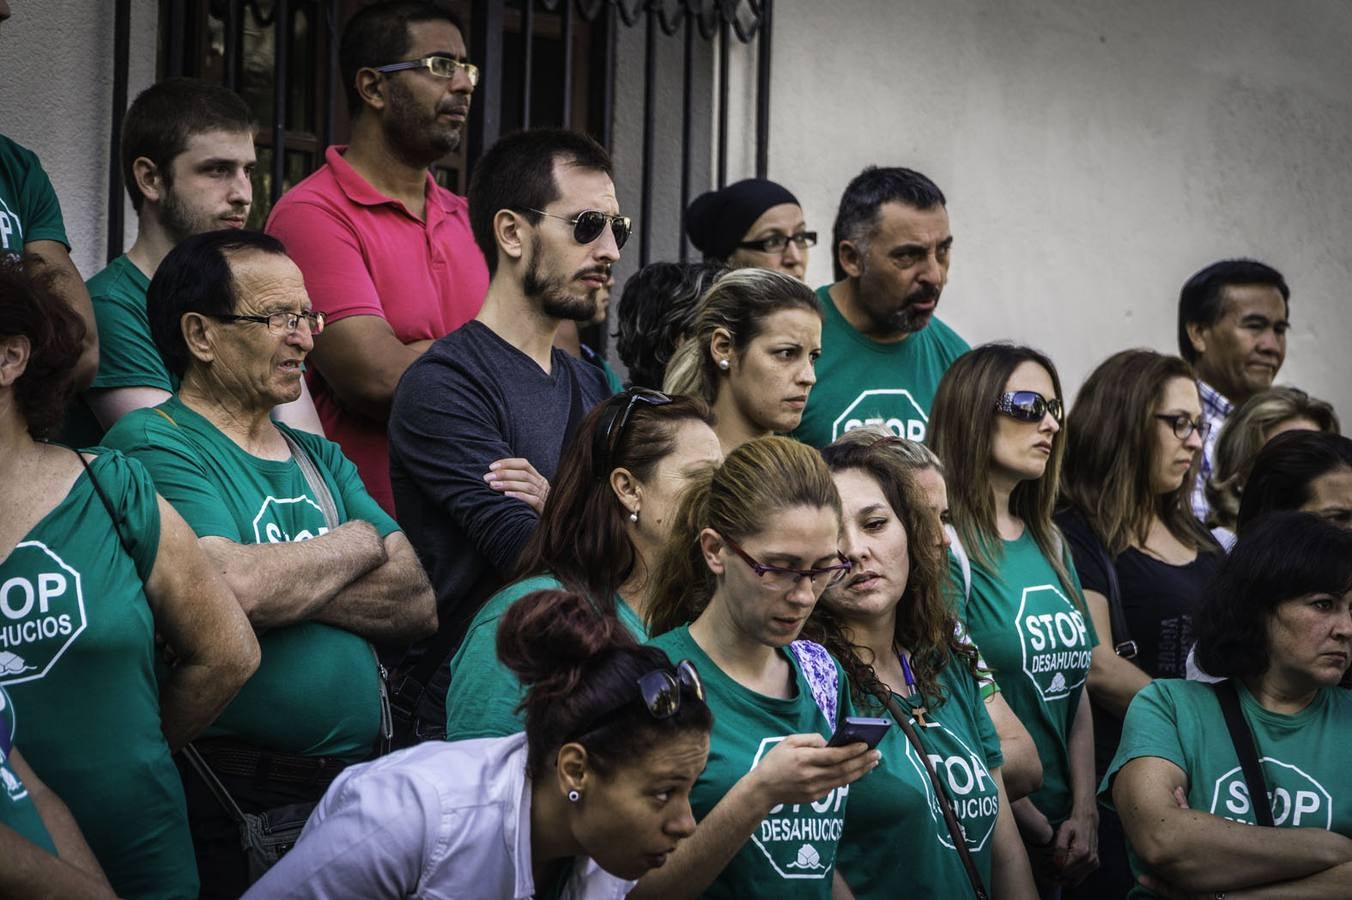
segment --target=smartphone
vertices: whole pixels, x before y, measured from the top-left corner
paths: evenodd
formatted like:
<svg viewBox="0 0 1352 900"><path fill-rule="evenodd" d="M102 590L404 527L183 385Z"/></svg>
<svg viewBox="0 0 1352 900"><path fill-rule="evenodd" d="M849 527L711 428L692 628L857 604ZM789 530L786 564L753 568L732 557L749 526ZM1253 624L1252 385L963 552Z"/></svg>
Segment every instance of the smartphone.
<svg viewBox="0 0 1352 900"><path fill-rule="evenodd" d="M836 730L827 745L829 747L842 747L861 742L867 744L869 749L875 749L893 723L888 718L846 717Z"/></svg>

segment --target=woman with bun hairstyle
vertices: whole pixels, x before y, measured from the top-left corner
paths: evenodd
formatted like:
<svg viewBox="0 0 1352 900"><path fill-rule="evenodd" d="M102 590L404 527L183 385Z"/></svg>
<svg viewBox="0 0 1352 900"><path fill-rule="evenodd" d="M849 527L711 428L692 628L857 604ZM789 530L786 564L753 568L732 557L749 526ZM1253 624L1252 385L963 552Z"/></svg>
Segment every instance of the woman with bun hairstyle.
<svg viewBox="0 0 1352 900"><path fill-rule="evenodd" d="M840 535L840 500L824 463L813 449L785 437L766 437L742 444L718 467L693 480L681 502L651 582L647 617L654 644L673 658L689 658L698 666L715 720L709 760L690 797L700 827L662 870L648 873L633 894L634 898L829 898L837 877L836 848L846 813L847 786L877 764L878 754L861 742L837 749L825 746L839 719L848 713L848 687L841 669L821 645L797 639L821 593L850 570L837 548Z"/></svg>
<svg viewBox="0 0 1352 900"><path fill-rule="evenodd" d="M631 389L603 401L583 420L571 449L564 454L540 522L522 555L517 580L490 598L471 623L464 641L450 662L451 678L446 700L448 740L501 736L522 730L519 705L524 688L499 659L496 650L501 619L516 601L533 591L563 587L589 598L601 614L618 620L637 642L645 640L644 595L650 566L666 539L677 499L689 476L722 458L707 407L698 398L670 397L654 391Z"/></svg>
<svg viewBox="0 0 1352 900"><path fill-rule="evenodd" d="M783 186L765 179L754 178L740 181L716 191L704 193L691 202L686 211L686 232L692 244L703 253L706 260L719 262L733 268L757 267L778 270L802 280L805 276L809 248L816 244L817 233L807 230L803 211L796 197Z"/></svg>
<svg viewBox="0 0 1352 900"><path fill-rule="evenodd" d="M815 365L821 353L822 314L816 295L803 283L781 272L755 268L732 271L715 282L701 300L692 336L675 352L666 370L664 389L667 393L697 396L710 405L716 416L716 430L725 453L753 438L792 431L798 426L816 378Z"/></svg>
<svg viewBox="0 0 1352 900"><path fill-rule="evenodd" d="M711 717L696 670L687 660L674 666L659 649L637 645L615 617L598 614L590 600L572 592L536 591L507 610L497 640L502 661L528 688L523 702L526 732L504 737L446 743L431 741L343 771L313 813L296 845L246 896L252 898L288 898L557 897L573 900L620 900L644 872L659 867L695 829L689 794L707 759Z"/></svg>
<svg viewBox="0 0 1352 900"><path fill-rule="evenodd" d="M843 644L827 638L828 647L848 670L854 708L866 716L906 716L949 798L980 880L993 897L1035 900L1037 893L1003 784L1001 744L982 697L983 674L975 646L961 638L952 606L944 597L948 577L941 526L887 436L867 440L846 438L821 451L840 493L844 516L844 550L852 566L849 576L822 596L809 627L836 624L822 629L826 635L843 634ZM939 814L928 772L916 764L917 751L901 728L892 727L879 745L883 763L853 786L838 858L840 872L856 898L895 898L902 885L919 897L964 897L972 892L971 880L943 815Z"/></svg>
<svg viewBox="0 0 1352 900"><path fill-rule="evenodd" d="M1042 896L1058 897L1061 886L1077 884L1097 866L1097 812L1095 793L1092 718L1084 687L1097 638L1062 537L1052 518L1064 448L1060 383L1051 359L1031 348L997 342L968 351L951 366L938 387L930 421L929 442L947 469L952 521L971 560L971 589L960 615L995 674L1008 703L1035 740L1043 765L1043 787L1013 806ZM951 564L952 577L961 584L962 574Z"/></svg>

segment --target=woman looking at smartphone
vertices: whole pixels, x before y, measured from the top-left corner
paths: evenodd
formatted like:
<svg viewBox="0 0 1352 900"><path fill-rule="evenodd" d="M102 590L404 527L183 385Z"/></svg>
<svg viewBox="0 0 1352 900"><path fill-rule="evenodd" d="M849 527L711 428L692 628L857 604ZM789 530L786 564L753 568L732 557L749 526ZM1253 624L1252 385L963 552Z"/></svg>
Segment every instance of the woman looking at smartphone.
<svg viewBox="0 0 1352 900"><path fill-rule="evenodd" d="M842 439L822 450L841 498L844 515L844 549L852 567L849 576L824 594L808 630L838 622L847 643L831 648L849 672L855 708L865 715L887 717L905 713L951 801L981 882L999 898L1037 898L1032 876L1004 790L999 739L983 702L977 650L955 634L956 618L942 594L947 575L939 522L928 513L926 499L885 437L870 440ZM923 897L962 897L971 890L969 877L950 831L934 800L932 784L916 750L900 727L891 727L879 746L884 761L854 787L838 857L841 874L856 898L894 898L901 884ZM897 852L878 853L881 844Z"/></svg>
<svg viewBox="0 0 1352 900"><path fill-rule="evenodd" d="M829 473L817 452L789 438L769 437L746 442L731 453L718 468L692 481L677 510L671 536L651 579L648 621L654 644L673 658L690 658L700 672L715 721L708 764L691 794L698 827L663 868L644 877L632 897L829 898L836 875L836 848L846 813L847 786L877 764L878 754L863 743L828 749L827 738L847 713L848 688L842 671L820 645L796 641L821 592L847 574L850 564L839 554L840 500Z"/></svg>
<svg viewBox="0 0 1352 900"><path fill-rule="evenodd" d="M1058 897L1061 885L1075 885L1097 866L1096 814L1092 723L1085 683L1097 639L1061 535L1051 519L1063 452L1061 391L1055 367L1046 356L1027 347L990 343L968 352L951 366L938 387L931 417L929 439L947 470L953 523L971 559L971 590L961 617L996 674L1006 699L1035 740L1043 763L1043 787L1013 807L1043 897Z"/></svg>

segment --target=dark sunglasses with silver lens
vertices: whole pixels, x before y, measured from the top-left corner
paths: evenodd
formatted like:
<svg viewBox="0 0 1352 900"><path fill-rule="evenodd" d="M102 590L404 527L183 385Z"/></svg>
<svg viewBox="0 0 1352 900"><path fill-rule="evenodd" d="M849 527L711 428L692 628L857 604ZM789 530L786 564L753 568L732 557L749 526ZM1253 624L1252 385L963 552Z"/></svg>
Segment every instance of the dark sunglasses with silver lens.
<svg viewBox="0 0 1352 900"><path fill-rule="evenodd" d="M638 678L638 685L643 701L649 712L655 719L666 719L675 715L680 709L682 693L701 702L706 700L702 683L694 664L686 658L677 663L674 674L667 670L655 670Z"/></svg>
<svg viewBox="0 0 1352 900"><path fill-rule="evenodd" d="M1048 399L1036 391L1015 391L1002 394L997 400L995 406L996 411L1019 421L1034 423L1041 421L1049 412L1058 424L1063 421L1063 407L1060 398Z"/></svg>
<svg viewBox="0 0 1352 900"><path fill-rule="evenodd" d="M612 215L596 210L586 210L571 218L548 213L540 209L528 208L532 212L548 217L558 219L573 225L573 237L581 245L589 244L599 238L609 223L618 249L622 249L632 232L632 217L617 215Z"/></svg>
<svg viewBox="0 0 1352 900"><path fill-rule="evenodd" d="M608 400L616 405L604 429L598 426L594 433L593 454L593 468L598 479L602 479L608 476L612 468L611 461L637 405L662 406L672 402L672 397L659 391L637 387L632 387ZM622 409L618 405L621 400L625 401Z"/></svg>

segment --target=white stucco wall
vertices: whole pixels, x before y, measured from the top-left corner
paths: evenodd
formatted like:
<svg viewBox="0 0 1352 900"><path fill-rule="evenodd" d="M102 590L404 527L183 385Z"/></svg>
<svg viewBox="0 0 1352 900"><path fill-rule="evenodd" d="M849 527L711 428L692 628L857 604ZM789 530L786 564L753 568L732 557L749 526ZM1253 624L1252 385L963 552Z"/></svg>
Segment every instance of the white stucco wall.
<svg viewBox="0 0 1352 900"><path fill-rule="evenodd" d="M114 3L101 0L13 0L12 18L0 25L0 131L39 154L60 200L74 261L87 278L103 268L106 260L108 168L114 55ZM132 0L129 100L153 81L155 71L157 4L154 0ZM124 198L126 247L135 236L135 218Z"/></svg>
<svg viewBox="0 0 1352 900"><path fill-rule="evenodd" d="M810 224L828 238L840 191L867 163L908 165L929 174L946 192L956 247L940 314L973 343L1006 337L1040 346L1055 358L1071 392L1096 364L1117 349L1143 345L1174 352L1177 290L1190 274L1218 258L1250 254L1283 270L1292 288L1292 332L1280 382L1296 384L1335 403L1346 426L1352 426L1352 240L1352 52L1352 5L1343 0L1141 0L1131 3L1097 0L777 0L775 7L770 174L801 198ZM825 246L811 257L808 280L819 285L832 277ZM755 138L751 106L738 104L746 146ZM744 150L734 177L749 175L754 156Z"/></svg>

